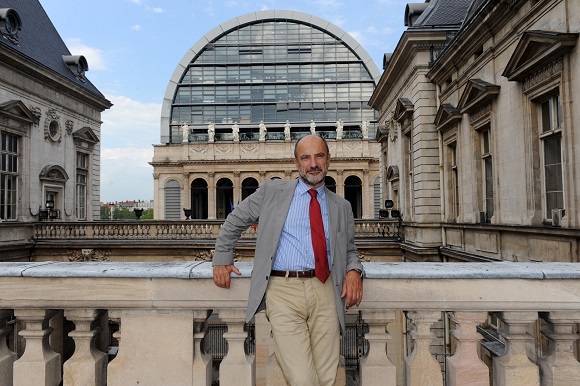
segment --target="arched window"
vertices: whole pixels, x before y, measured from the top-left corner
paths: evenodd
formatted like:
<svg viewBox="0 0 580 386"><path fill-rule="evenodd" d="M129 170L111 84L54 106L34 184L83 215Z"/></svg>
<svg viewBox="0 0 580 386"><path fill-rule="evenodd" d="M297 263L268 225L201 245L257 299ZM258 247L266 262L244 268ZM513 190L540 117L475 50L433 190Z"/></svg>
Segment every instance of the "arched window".
<svg viewBox="0 0 580 386"><path fill-rule="evenodd" d="M255 178L249 177L245 179L244 179L242 183L242 200L243 200L256 191L256 190L259 186L258 182Z"/></svg>
<svg viewBox="0 0 580 386"><path fill-rule="evenodd" d="M191 182L191 219L208 219L208 185L206 181L202 178L198 178Z"/></svg>
<svg viewBox="0 0 580 386"><path fill-rule="evenodd" d="M233 210L234 206L233 199L233 184L231 180L227 178L221 178L216 185L216 219L225 219L229 213Z"/></svg>
<svg viewBox="0 0 580 386"><path fill-rule="evenodd" d="M325 186L331 191L335 193L336 193L336 182L333 177L327 176L325 178Z"/></svg>
<svg viewBox="0 0 580 386"><path fill-rule="evenodd" d="M362 184L360 178L356 176L350 176L345 179L345 197L351 204L353 212L354 218L362 218Z"/></svg>
<svg viewBox="0 0 580 386"><path fill-rule="evenodd" d="M181 220L181 207L180 196L181 186L179 182L175 180L170 180L165 184L164 191L165 210L164 217L167 220Z"/></svg>

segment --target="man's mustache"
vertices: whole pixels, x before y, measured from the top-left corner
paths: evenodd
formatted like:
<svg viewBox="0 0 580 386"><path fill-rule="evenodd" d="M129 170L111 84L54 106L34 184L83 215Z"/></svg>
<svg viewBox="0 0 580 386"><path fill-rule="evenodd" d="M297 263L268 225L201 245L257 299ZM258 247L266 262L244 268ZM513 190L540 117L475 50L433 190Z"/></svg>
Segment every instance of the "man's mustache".
<svg viewBox="0 0 580 386"><path fill-rule="evenodd" d="M321 167L317 166L316 167L312 167L307 170L307 172L321 172L323 171Z"/></svg>

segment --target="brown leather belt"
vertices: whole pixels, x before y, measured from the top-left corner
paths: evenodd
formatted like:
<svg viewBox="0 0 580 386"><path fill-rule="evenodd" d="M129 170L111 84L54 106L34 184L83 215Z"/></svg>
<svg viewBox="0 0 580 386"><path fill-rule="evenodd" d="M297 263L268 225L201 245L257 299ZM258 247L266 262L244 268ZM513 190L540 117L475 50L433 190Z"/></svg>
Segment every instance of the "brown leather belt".
<svg viewBox="0 0 580 386"><path fill-rule="evenodd" d="M272 270L270 276L283 277L307 278L311 278L315 277L315 270L294 271L290 271Z"/></svg>

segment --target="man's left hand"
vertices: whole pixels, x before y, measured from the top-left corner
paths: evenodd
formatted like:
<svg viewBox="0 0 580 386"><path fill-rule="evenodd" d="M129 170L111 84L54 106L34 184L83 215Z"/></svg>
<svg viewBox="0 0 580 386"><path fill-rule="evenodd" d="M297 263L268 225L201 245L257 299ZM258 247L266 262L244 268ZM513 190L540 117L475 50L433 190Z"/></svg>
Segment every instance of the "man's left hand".
<svg viewBox="0 0 580 386"><path fill-rule="evenodd" d="M344 281L342 291L341 298L346 298L346 310L355 305L359 306L362 299L363 294L363 290L362 279L360 274L356 269L348 271Z"/></svg>

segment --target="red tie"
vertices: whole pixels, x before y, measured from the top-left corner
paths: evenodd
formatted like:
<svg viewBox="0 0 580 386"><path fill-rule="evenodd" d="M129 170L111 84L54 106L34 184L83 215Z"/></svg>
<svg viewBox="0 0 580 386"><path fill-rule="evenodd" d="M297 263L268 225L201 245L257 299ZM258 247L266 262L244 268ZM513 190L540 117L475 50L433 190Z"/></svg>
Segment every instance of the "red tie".
<svg viewBox="0 0 580 386"><path fill-rule="evenodd" d="M315 259L315 275L324 284L330 274L329 271L326 242L322 217L320 206L316 197L317 195L317 190L311 189L307 191L311 196L309 210L312 242Z"/></svg>

